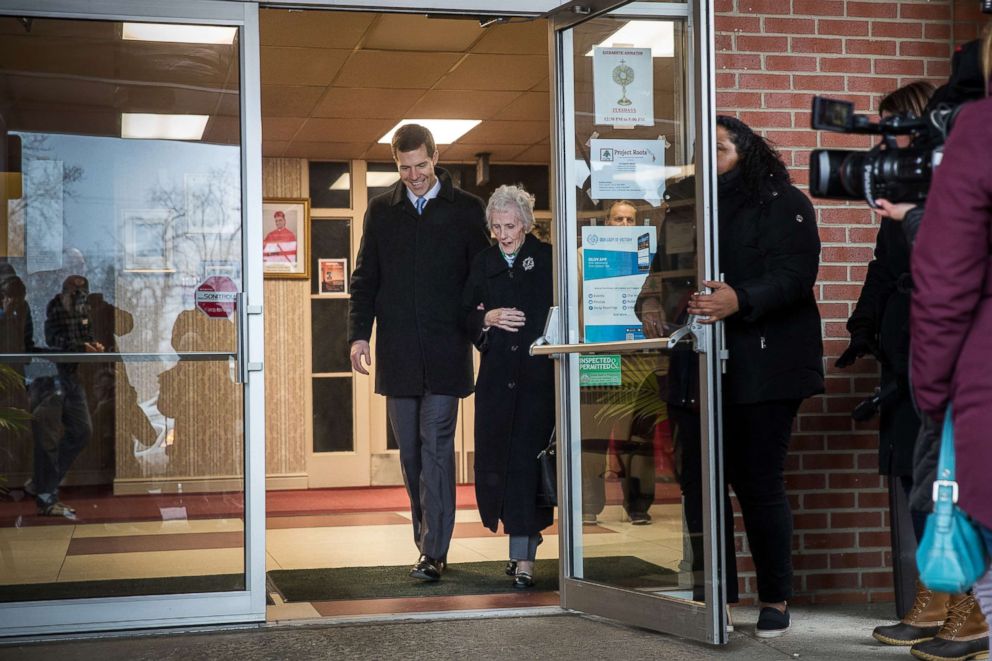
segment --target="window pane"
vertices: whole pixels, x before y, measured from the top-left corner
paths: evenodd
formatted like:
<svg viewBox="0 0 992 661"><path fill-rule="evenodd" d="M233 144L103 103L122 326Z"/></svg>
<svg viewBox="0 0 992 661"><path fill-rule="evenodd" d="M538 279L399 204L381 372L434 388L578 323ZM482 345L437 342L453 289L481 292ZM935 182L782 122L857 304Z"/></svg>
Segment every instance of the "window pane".
<svg viewBox="0 0 992 661"><path fill-rule="evenodd" d="M352 400L352 377L337 377L315 378L313 382L313 405L314 415L313 452L330 452L353 451Z"/></svg>
<svg viewBox="0 0 992 661"><path fill-rule="evenodd" d="M351 185L349 163L321 162L310 161L309 166L309 192L311 200L311 208L351 208L351 197L350 193Z"/></svg>

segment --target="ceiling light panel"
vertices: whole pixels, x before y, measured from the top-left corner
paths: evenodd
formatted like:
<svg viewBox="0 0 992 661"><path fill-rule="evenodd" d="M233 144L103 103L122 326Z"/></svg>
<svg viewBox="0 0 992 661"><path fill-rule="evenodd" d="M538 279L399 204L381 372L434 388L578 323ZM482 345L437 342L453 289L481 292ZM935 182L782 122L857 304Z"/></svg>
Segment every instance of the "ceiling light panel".
<svg viewBox="0 0 992 661"><path fill-rule="evenodd" d="M630 46L640 48L650 48L654 57L674 57L674 21L630 21L594 47ZM591 48L585 55L590 57L594 54Z"/></svg>
<svg viewBox="0 0 992 661"><path fill-rule="evenodd" d="M463 135L479 124L482 120L474 119L470 120L462 119L403 119L379 139L377 143L390 144L394 133L402 126L408 124L419 124L430 130L437 144L453 144Z"/></svg>
<svg viewBox="0 0 992 661"><path fill-rule="evenodd" d="M208 115L181 115L138 113L121 113L121 137L131 139L147 139L190 140L197 141L202 138L208 119Z"/></svg>
<svg viewBox="0 0 992 661"><path fill-rule="evenodd" d="M232 45L238 31L236 27L193 25L158 23L138 23L125 22L123 26L122 39L127 40L157 42L211 44Z"/></svg>

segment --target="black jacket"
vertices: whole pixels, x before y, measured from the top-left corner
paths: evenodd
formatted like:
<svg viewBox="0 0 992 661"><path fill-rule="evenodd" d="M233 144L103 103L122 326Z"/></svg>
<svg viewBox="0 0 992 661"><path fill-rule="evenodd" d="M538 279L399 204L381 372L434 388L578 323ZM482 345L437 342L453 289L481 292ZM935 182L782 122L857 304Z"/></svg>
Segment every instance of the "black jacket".
<svg viewBox="0 0 992 661"><path fill-rule="evenodd" d="M349 315L349 343L370 339L374 320L377 328L375 357L376 393L388 396L422 396L424 392L463 397L473 392L471 346L462 326L461 297L473 257L489 245L482 200L454 187L447 172L439 168L435 170L442 185L438 196L428 202L421 217L417 213L400 181L389 191L372 199L364 219L364 233L352 275Z"/></svg>
<svg viewBox="0 0 992 661"><path fill-rule="evenodd" d="M726 319L726 336L729 359L723 383L726 404L743 404L785 399L802 399L824 392L824 379L820 318L813 290L817 275L820 246L814 211L807 197L792 185L765 195L756 203L745 192L738 169L719 178L719 228L720 264L725 280L737 293L741 310Z"/></svg>
<svg viewBox="0 0 992 661"><path fill-rule="evenodd" d="M476 256L463 298L463 310L466 326L481 352L481 363L475 397L475 484L478 505L483 524L495 532L501 519L507 534L531 535L552 524L553 508L537 508L538 474L537 455L547 444L555 423L554 361L542 356L531 357L528 352L529 345L542 334L547 312L552 303L552 247L528 235L510 269L496 245ZM484 311L501 307L515 307L525 313L525 325L515 334L494 327L482 334Z"/></svg>
<svg viewBox="0 0 992 661"><path fill-rule="evenodd" d="M873 260L869 263L864 284L855 309L847 323L847 328L853 338L859 337L877 347L881 367L881 387L883 393L891 393L881 399L879 429L879 472L888 475L911 475L913 471L913 449L919 430L920 422L911 399L908 382L910 281L910 246L901 223L886 218L881 221Z"/></svg>

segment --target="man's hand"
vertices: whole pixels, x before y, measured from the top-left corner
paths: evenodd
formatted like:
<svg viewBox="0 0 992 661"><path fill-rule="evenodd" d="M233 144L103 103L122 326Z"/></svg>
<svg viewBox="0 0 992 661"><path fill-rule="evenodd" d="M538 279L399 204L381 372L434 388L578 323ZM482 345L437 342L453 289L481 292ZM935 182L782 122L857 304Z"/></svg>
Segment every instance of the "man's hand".
<svg viewBox="0 0 992 661"><path fill-rule="evenodd" d="M371 366L371 357L370 346L368 342L363 340L357 340L351 344L350 353L350 357L352 368L357 372L364 375L368 375L367 366ZM362 358L364 358L364 366L362 363Z"/></svg>
<svg viewBox="0 0 992 661"><path fill-rule="evenodd" d="M834 363L837 368L845 368L851 365L858 359L869 354L875 354L876 348L871 339L863 334L853 335L849 346Z"/></svg>
<svg viewBox="0 0 992 661"><path fill-rule="evenodd" d="M487 311L484 317L484 326L500 328L505 331L516 333L518 329L524 326L526 320L523 312L515 308L497 308Z"/></svg>
<svg viewBox="0 0 992 661"><path fill-rule="evenodd" d="M100 352L104 352L105 348L101 343L95 341L91 342L84 343L85 352L94 352L92 353Z"/></svg>
<svg viewBox="0 0 992 661"><path fill-rule="evenodd" d="M918 206L913 203L892 203L885 199L876 199L878 207L873 210L881 217L889 218L895 221L902 221L905 217L908 211Z"/></svg>
<svg viewBox="0 0 992 661"><path fill-rule="evenodd" d="M688 312L698 316L701 323L712 324L728 317L740 310L736 291L726 283L718 281L704 281L703 285L714 290L709 294L696 293L691 296L688 306Z"/></svg>
<svg viewBox="0 0 992 661"><path fill-rule="evenodd" d="M640 308L640 315L642 323L642 329L645 337L650 339L664 336L665 314L659 300L655 298L647 298L642 300Z"/></svg>

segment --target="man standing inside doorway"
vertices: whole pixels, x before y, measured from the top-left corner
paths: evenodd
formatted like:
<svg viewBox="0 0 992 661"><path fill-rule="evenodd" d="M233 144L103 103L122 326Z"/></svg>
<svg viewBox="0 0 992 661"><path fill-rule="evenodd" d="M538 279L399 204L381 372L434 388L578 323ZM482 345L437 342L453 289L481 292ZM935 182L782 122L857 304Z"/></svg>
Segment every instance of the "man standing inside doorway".
<svg viewBox="0 0 992 661"><path fill-rule="evenodd" d="M455 187L448 172L436 167L439 155L429 129L411 123L395 131L391 150L401 178L389 191L371 200L364 221L364 232L352 276L349 321L350 358L354 370L364 375L372 363L369 342L374 321L377 328L375 392L387 397L387 412L399 449L404 481L410 498L415 542L421 554L409 575L425 581L438 581L444 570L455 519L454 435L459 399L472 393L473 381L471 344L461 327L461 294L474 256L489 245L482 200Z"/></svg>

